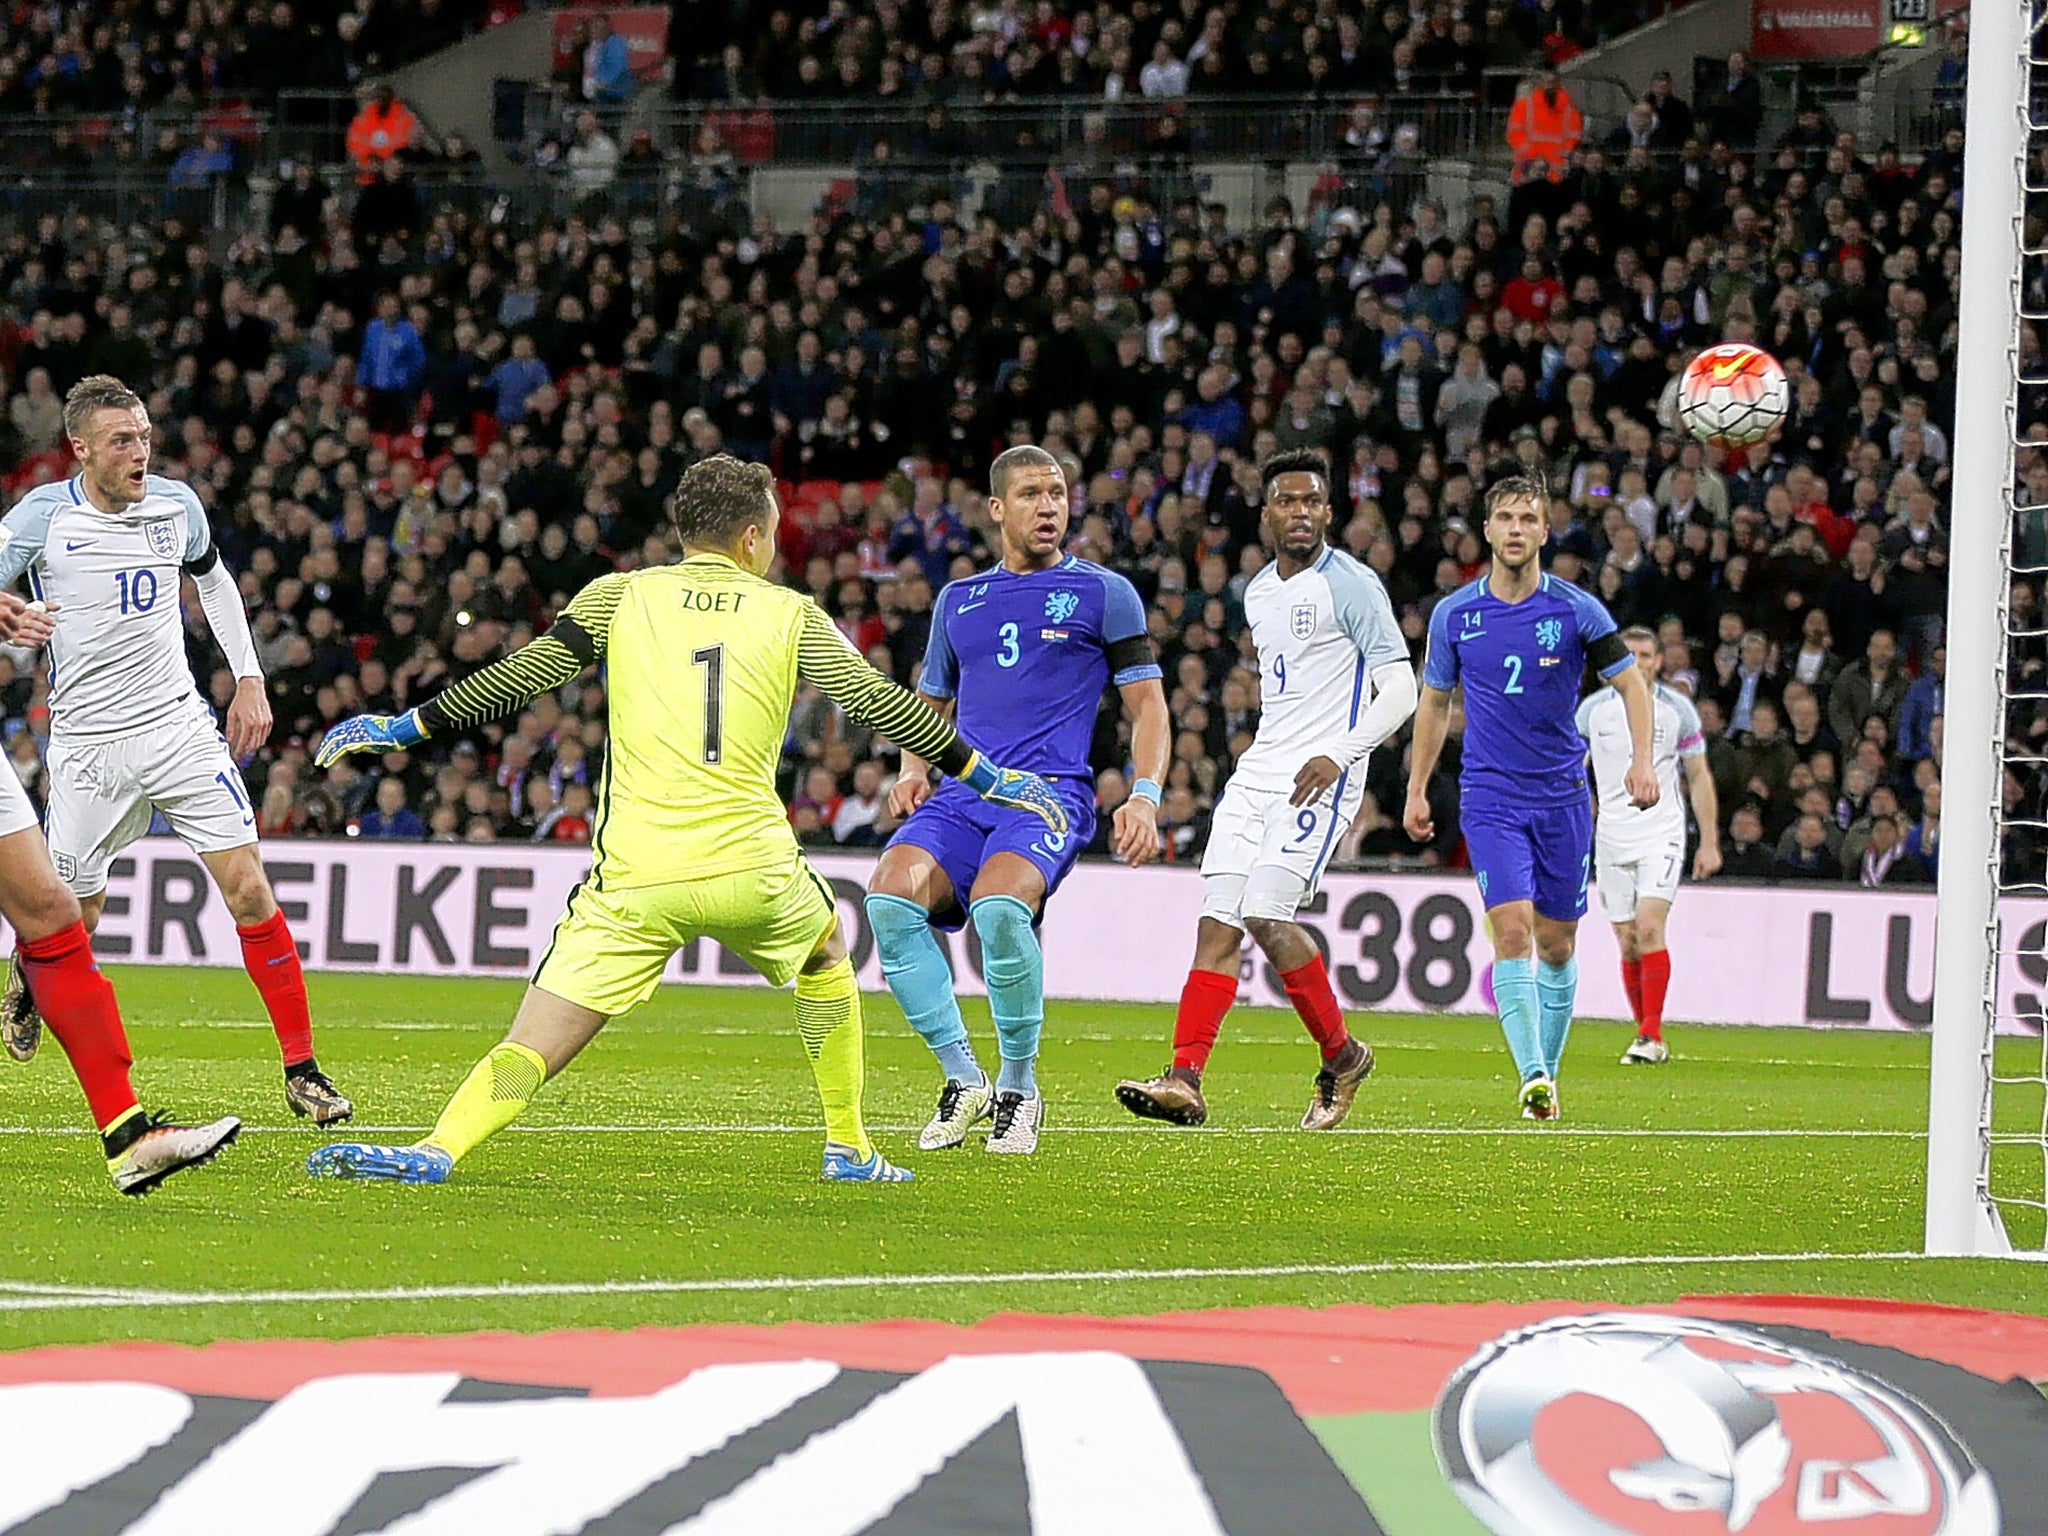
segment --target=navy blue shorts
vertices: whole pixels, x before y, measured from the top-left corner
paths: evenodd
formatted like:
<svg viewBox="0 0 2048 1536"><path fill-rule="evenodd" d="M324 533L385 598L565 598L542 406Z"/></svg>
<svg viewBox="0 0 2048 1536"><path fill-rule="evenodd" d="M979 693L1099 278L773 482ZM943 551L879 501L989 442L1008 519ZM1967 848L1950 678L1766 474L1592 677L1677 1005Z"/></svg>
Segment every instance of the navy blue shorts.
<svg viewBox="0 0 2048 1536"><path fill-rule="evenodd" d="M1468 853L1486 909L1524 900L1532 901L1539 915L1557 921L1575 921L1586 912L1594 828L1590 803L1584 797L1568 804L1543 807L1507 807L1466 803L1459 810Z"/></svg>
<svg viewBox="0 0 2048 1536"><path fill-rule="evenodd" d="M907 845L929 852L951 882L956 900L932 916L935 926L959 929L966 921L965 906L981 868L996 853L1012 853L1031 862L1044 876L1049 899L1093 836L1096 822L1093 787L1080 781L1052 780L1067 810L1070 828L1064 837L1055 837L1037 815L989 803L957 780L949 780L893 835L888 846Z"/></svg>

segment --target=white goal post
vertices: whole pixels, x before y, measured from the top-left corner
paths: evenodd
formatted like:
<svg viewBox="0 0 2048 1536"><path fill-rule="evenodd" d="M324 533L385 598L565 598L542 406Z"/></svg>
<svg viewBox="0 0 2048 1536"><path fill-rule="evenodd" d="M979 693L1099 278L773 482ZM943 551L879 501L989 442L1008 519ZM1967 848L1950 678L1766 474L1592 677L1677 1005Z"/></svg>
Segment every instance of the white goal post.
<svg viewBox="0 0 2048 1536"><path fill-rule="evenodd" d="M2021 234L2029 127L2029 63L2036 0L1990 0L1970 7L1959 339L1952 478L1941 846L1933 1004L1925 1247L1931 1255L1995 1255L2012 1251L1991 1186L1993 1059L2000 977L1997 913L2004 763L2007 637L2017 404Z"/></svg>

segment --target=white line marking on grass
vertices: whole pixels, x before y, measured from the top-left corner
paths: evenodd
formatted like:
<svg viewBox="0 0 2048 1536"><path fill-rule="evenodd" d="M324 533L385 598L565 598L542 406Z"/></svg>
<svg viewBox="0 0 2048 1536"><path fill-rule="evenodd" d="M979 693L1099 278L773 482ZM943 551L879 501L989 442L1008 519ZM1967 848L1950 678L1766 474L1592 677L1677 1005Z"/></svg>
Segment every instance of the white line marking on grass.
<svg viewBox="0 0 2048 1536"><path fill-rule="evenodd" d="M1828 1070L1928 1072L1925 1061L1865 1062L1793 1058L1725 1056L1701 1049L1673 1059L1697 1065L1789 1067ZM789 1031L785 1022L766 1022L753 1026L706 1025L683 1022L623 1020L606 1025L607 1034L641 1033L686 1034L692 1037L782 1039ZM352 1029L397 1032L475 1032L498 1027L494 1022L357 1019L322 1019L322 1030ZM1469 1054L1475 1047L1393 1037L1373 1042L1382 1054L1417 1053ZM1151 1039L1152 1032L1136 1029L1126 1033L1095 1031L1047 1032L1051 1042L1120 1044ZM272 1032L274 1025L267 1019L213 1019L187 1018L162 1026ZM1302 1038L1298 1028L1262 1035L1248 1031L1232 1035L1232 1047L1300 1047ZM1780 1026L1699 1026L1702 1031Z"/></svg>
<svg viewBox="0 0 2048 1536"><path fill-rule="evenodd" d="M361 1020L344 1020L322 1019L320 1026L323 1030L350 1029L366 1029L397 1032L479 1031L496 1027L492 1024L470 1023L459 1021ZM214 1019L181 1019L167 1026L180 1029L201 1028L274 1032L274 1026L270 1020Z"/></svg>
<svg viewBox="0 0 2048 1536"><path fill-rule="evenodd" d="M1917 1261L1929 1257L1917 1251L1847 1253L1823 1252L1664 1255L1512 1260L1389 1260L1358 1263L974 1273L783 1276L624 1281L247 1291L85 1290L0 1298L0 1311L126 1308L145 1309L518 1298L901 1289L905 1288L1148 1283L1249 1279L1588 1271L1633 1268L1788 1265Z"/></svg>
<svg viewBox="0 0 2048 1536"><path fill-rule="evenodd" d="M1316 1135L1421 1139L1493 1138L1570 1139L1697 1139L1730 1140L1793 1139L1921 1139L1925 1133L1919 1130L1842 1128L1744 1128L1511 1127L1351 1126ZM626 1135L771 1135L824 1134L823 1124L728 1124L727 1123L575 1124L528 1123L511 1125L497 1134ZM1132 1124L1042 1126L1044 1135L1150 1135L1162 1137L1302 1135L1297 1126L1165 1127ZM332 1134L356 1140L379 1136L425 1134L433 1129L432 1124L350 1125L332 1127ZM0 1136L74 1137L99 1134L80 1126L0 1126ZM243 1134L314 1136L306 1125L243 1125ZM923 1128L915 1124L870 1125L868 1130L888 1135L912 1135Z"/></svg>

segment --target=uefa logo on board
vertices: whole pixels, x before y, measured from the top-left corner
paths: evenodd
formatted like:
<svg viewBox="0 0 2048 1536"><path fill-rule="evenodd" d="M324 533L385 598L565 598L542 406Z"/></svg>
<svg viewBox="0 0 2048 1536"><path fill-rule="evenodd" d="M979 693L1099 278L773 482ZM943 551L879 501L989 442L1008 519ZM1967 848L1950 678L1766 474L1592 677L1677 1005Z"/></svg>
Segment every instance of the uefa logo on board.
<svg viewBox="0 0 2048 1536"><path fill-rule="evenodd" d="M1439 1465L1465 1504L1496 1536L1655 1536L1678 1531L1753 1536L1825 1531L1844 1536L1994 1536L2002 1529L1997 1492L1973 1453L1922 1403L1873 1375L1749 1328L1688 1318L1612 1314L1557 1319L1510 1333L1485 1346L1454 1375L1436 1404L1433 1427Z"/></svg>

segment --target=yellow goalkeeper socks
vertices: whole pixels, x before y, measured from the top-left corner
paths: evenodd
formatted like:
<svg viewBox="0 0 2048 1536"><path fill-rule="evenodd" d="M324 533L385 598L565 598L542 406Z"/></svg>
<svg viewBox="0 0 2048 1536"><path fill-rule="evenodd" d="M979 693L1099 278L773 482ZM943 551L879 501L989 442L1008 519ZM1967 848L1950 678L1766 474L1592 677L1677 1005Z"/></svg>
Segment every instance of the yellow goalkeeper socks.
<svg viewBox="0 0 2048 1536"><path fill-rule="evenodd" d="M475 1067L444 1108L431 1134L421 1144L440 1148L459 1162L466 1154L510 1123L524 1110L547 1076L545 1059L526 1046L505 1042L494 1047Z"/></svg>
<svg viewBox="0 0 2048 1536"><path fill-rule="evenodd" d="M815 1077L825 1116L828 1141L853 1149L864 1162L874 1153L863 1123L861 1110L864 1084L864 1046L860 997L851 963L844 959L823 972L800 974L796 981L795 1002L798 1028Z"/></svg>

